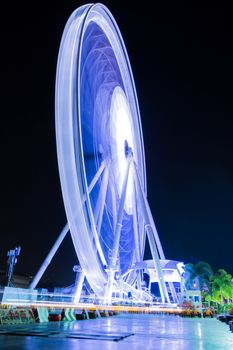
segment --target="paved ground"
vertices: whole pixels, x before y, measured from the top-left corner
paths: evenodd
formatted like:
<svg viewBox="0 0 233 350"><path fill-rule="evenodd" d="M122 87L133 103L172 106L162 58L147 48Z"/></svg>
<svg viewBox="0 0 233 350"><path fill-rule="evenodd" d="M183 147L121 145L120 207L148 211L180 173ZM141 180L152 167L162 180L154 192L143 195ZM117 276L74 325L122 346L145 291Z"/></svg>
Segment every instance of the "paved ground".
<svg viewBox="0 0 233 350"><path fill-rule="evenodd" d="M42 350L46 349L61 350L78 350L76 349L89 350L97 349L104 350L132 350L136 349L144 350L148 349L171 350L229 350L233 349L233 333L229 331L229 326L215 319L194 319L182 318L178 316L140 315L126 315L121 315L97 319L69 322L53 322L40 324L16 326L0 326L0 350L6 349L8 350L15 349Z"/></svg>

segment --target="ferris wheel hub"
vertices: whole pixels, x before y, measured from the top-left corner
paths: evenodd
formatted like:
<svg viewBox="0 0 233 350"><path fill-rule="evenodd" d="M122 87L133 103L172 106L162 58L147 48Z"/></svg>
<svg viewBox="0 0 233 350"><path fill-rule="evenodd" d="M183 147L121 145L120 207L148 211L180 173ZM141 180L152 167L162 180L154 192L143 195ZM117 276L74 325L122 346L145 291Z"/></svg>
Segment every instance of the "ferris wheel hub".
<svg viewBox="0 0 233 350"><path fill-rule="evenodd" d="M126 159L134 157L133 156L133 151L131 147L129 145L126 139L125 141L125 155Z"/></svg>

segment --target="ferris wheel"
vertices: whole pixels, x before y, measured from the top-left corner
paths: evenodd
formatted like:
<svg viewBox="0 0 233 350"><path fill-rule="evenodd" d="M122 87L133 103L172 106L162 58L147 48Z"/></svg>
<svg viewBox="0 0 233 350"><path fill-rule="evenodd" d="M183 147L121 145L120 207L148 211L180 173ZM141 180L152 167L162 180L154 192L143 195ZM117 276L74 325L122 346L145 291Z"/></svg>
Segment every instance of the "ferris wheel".
<svg viewBox="0 0 233 350"><path fill-rule="evenodd" d="M142 131L136 90L128 56L120 31L110 11L103 4L87 4L75 10L69 18L64 30L59 51L56 80L56 136L59 171L64 204L68 222L59 238L54 251L69 229L81 268L82 276L86 278L95 294L110 304L114 295L120 295L130 293L141 299L147 300L152 297L142 288L142 277L143 258L146 236L147 235L158 279L162 302L169 302L169 297L160 262L165 257L147 200L145 158Z"/></svg>

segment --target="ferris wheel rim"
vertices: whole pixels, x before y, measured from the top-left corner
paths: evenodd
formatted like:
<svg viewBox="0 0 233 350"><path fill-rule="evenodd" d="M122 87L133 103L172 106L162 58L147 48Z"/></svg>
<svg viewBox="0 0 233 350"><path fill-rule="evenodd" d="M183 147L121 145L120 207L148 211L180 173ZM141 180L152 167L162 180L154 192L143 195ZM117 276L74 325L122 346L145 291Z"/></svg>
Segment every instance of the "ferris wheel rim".
<svg viewBox="0 0 233 350"><path fill-rule="evenodd" d="M79 14L82 18L80 25L80 41L78 47L78 51L76 52L78 65L78 77L80 77L80 67L81 61L80 57L82 50L83 41L85 33L85 26L87 26L88 18L93 11L104 11L108 19L114 27L115 35L117 35L121 45L131 80L131 88L134 94L135 104L137 111L137 122L139 129L141 153L143 170L142 171L143 176L142 180L145 193L146 191L146 175L144 149L141 126L140 116L135 86L127 52L118 27L110 11L102 4L90 4L78 9L70 16L63 34L63 43L66 39L67 32L73 23L74 18ZM85 163L84 156L82 134L81 124L80 97L81 93L80 89L80 85L77 85L78 97L78 116L79 147L79 156L81 157L82 163L80 170L80 174L76 175L82 177L82 184L84 187L83 195L86 195L87 210L88 211L93 225L92 209L88 192L88 187ZM61 152L64 152L60 144L61 140L59 140L61 129L57 115L56 118L56 124L57 142L60 177L64 176L65 166L61 159L65 155L61 156ZM69 205L69 199L68 199L64 189L64 180L62 186L65 207L68 212L67 218L70 226L71 234L74 229L72 222L69 217L69 211L67 208ZM56 103L56 109L58 112L59 104L59 98L62 98L58 91L56 95L57 102ZM57 73L57 81L56 85L59 92L59 67ZM85 264L88 265L88 262L81 258L82 262L81 264L85 271ZM94 289L98 290L97 283ZM61 50L58 56L62 55ZM70 150L74 153L76 151ZM77 169L75 169L76 173Z"/></svg>

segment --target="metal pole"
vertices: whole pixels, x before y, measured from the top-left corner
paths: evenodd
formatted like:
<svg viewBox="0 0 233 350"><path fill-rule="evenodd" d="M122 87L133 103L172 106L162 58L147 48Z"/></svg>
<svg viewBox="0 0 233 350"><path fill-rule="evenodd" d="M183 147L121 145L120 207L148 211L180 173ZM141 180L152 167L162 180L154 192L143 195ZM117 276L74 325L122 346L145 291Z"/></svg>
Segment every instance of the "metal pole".
<svg viewBox="0 0 233 350"><path fill-rule="evenodd" d="M29 286L30 289L34 289L37 285L41 278L51 261L58 249L65 237L69 230L69 226L67 222L54 244L47 256L43 262L40 268L32 281ZM102 162L100 167L95 175L92 180L88 188L88 193L89 195L101 175L107 164L108 160L107 159ZM86 199L86 195L83 196L82 204L84 203Z"/></svg>
<svg viewBox="0 0 233 350"><path fill-rule="evenodd" d="M141 257L140 248L140 238L138 230L137 210L138 209L136 206L136 190L135 185L134 183L133 190L134 201L135 205L133 207L133 229L134 233L135 249L135 255L136 263L140 263L142 261ZM137 286L139 291L140 299L142 295L141 290L142 292L141 279L141 273L139 269L136 270L137 282Z"/></svg>
<svg viewBox="0 0 233 350"><path fill-rule="evenodd" d="M165 283L161 266L158 253L156 244L153 233L152 228L149 223L145 226L145 227L148 237L149 243L151 250L152 255L155 267L155 269L158 275L158 282L162 300L163 303L170 302L167 290Z"/></svg>
<svg viewBox="0 0 233 350"><path fill-rule="evenodd" d="M83 284L84 278L85 276L83 271L81 267L82 266L74 266L73 271L76 272L76 281L75 286L74 299L74 303L79 303L81 295Z"/></svg>
<svg viewBox="0 0 233 350"><path fill-rule="evenodd" d="M166 260L161 243L159 237L155 224L153 218L149 205L143 190L142 189L145 199L145 203L149 217L153 233L154 237L156 241L156 245L159 253L160 259L165 260ZM178 301L178 297L174 286L172 282L168 282L169 287L174 301L176 304ZM140 184L141 190L142 188L141 182L138 176L138 180ZM134 167L137 173L137 171L136 164L134 162Z"/></svg>
<svg viewBox="0 0 233 350"><path fill-rule="evenodd" d="M60 234L49 253L45 259L37 273L31 283L29 287L31 289L37 288L36 287L37 285L45 271L59 247L69 230L68 222L64 227Z"/></svg>
<svg viewBox="0 0 233 350"><path fill-rule="evenodd" d="M128 159L128 163L127 167L126 174L122 188L121 196L119 206L117 218L117 222L114 235L114 240L111 260L108 273L108 280L106 290L106 296L108 304L111 304L114 275L117 269L117 261L119 248L120 234L121 233L123 216L125 202L127 187L128 180L130 167L132 157L130 154L127 159Z"/></svg>
<svg viewBox="0 0 233 350"><path fill-rule="evenodd" d="M135 177L139 195L141 200L140 201L142 208L144 218L145 222L145 227L148 237L150 247L155 267L155 269L158 275L158 280L162 301L163 303L168 302L170 302L167 290L165 283L161 266L155 238L152 226L154 227L155 226L153 222L152 215L144 192L141 185L137 171L136 167L135 162L133 162L134 168Z"/></svg>
<svg viewBox="0 0 233 350"><path fill-rule="evenodd" d="M94 215L95 226L93 229L93 234L98 252L103 265L106 266L107 264L101 245L99 240L99 236L101 227L104 209L106 195L108 183L109 175L109 171L110 163L108 162L104 172L100 190L97 200Z"/></svg>
<svg viewBox="0 0 233 350"><path fill-rule="evenodd" d="M97 199L96 206L94 214L94 217L97 229L97 233L99 234L100 232L102 221L103 214L105 202L106 195L108 182L109 176L109 165L108 165L104 173L102 182L99 194Z"/></svg>

